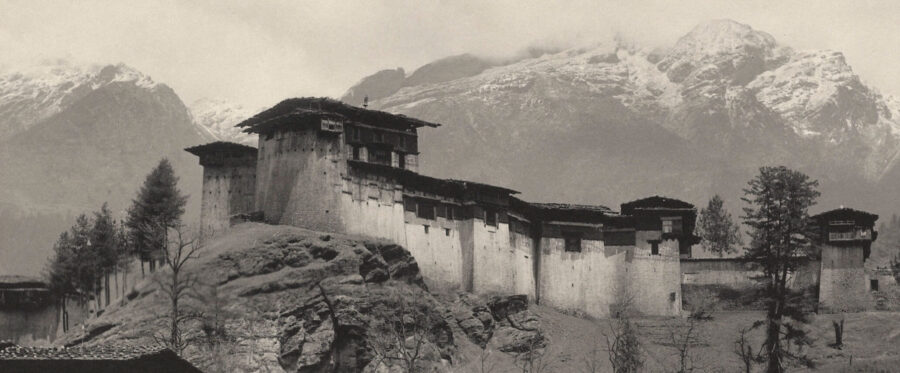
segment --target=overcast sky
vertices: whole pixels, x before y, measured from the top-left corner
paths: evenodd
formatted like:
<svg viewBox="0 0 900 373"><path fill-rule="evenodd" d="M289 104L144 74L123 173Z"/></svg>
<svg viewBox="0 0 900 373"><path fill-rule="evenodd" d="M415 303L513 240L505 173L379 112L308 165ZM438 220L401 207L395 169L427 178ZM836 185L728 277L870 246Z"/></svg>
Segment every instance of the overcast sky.
<svg viewBox="0 0 900 373"><path fill-rule="evenodd" d="M404 67L409 72L423 64L445 56L467 52L502 57L532 45L574 46L605 40L618 33L645 46L669 46L698 23L709 19L730 18L771 34L780 42L798 49L832 49L844 52L849 62L867 83L887 94L900 94L900 75L897 71L900 54L900 4L894 1L686 1L558 1L536 2L524 0L498 1L220 1L70 1L0 0L0 68L8 70L43 60L62 58L79 63L126 63L173 87L187 103L202 97L225 98L253 107L274 104L282 98L307 95L338 97L359 78L384 68Z"/></svg>

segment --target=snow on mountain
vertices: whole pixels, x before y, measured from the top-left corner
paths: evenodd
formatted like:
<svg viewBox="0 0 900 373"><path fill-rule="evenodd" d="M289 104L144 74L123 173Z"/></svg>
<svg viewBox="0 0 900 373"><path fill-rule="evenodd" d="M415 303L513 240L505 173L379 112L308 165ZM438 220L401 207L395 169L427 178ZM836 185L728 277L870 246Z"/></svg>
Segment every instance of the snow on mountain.
<svg viewBox="0 0 900 373"><path fill-rule="evenodd" d="M139 87L152 90L157 88L157 84L151 78L124 64L78 66L63 60L57 60L40 65L32 66L0 76L0 139L7 138L28 128L32 125L60 112L87 94L110 84L119 82L132 83Z"/></svg>
<svg viewBox="0 0 900 373"><path fill-rule="evenodd" d="M0 271L29 274L40 273L55 239L74 220L72 215L97 209L104 203L119 214L123 214L147 173L163 158L168 158L180 179L179 186L185 194L191 195L186 208L185 221L193 221L199 213L200 180L202 171L195 157L184 151L185 147L213 141L217 138L194 123L188 109L173 89L125 65L81 66L61 62L26 69L0 76L0 215L0 249Z"/></svg>
<svg viewBox="0 0 900 373"><path fill-rule="evenodd" d="M257 146L257 135L245 133L240 129L235 127L236 124L250 117L259 111L249 110L238 104L221 99L214 99L205 98L196 100L189 108L196 124L200 127L205 129L219 140L235 142L253 146Z"/></svg>
<svg viewBox="0 0 900 373"><path fill-rule="evenodd" d="M878 117L878 105L882 104L879 98L860 82L859 77L854 73L840 52L826 51L797 52L785 65L763 73L747 85L754 90L759 101L794 125L795 132L804 137L822 135L831 130L840 129L846 125L857 126L876 122ZM840 103L844 105L844 113L830 113L842 119L840 123L828 123L827 118L816 117L816 113L840 108L828 108ZM834 125L839 128L824 128L829 125Z"/></svg>
<svg viewBox="0 0 900 373"><path fill-rule="evenodd" d="M564 51L492 66L470 76L393 88L396 92L371 102L371 107L443 123L438 130L422 131L422 172L514 186L535 198L612 204L644 194L674 194L703 203L713 192L738 191L761 165L786 164L823 180L828 197L849 204L855 199L876 207L893 180L900 182L900 100L884 97L861 81L838 51L796 51L777 42L771 35L735 21L717 20L700 24L667 49L648 50L615 42ZM379 87L367 79L347 92L360 97ZM582 167L579 171L565 172L572 167ZM648 184L648 174L658 179Z"/></svg>

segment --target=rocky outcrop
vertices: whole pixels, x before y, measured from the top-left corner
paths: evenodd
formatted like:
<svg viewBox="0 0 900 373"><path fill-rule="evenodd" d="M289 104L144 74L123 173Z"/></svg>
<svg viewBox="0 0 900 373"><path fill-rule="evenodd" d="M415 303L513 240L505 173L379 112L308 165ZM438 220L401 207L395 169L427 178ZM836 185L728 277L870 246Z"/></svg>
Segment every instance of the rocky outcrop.
<svg viewBox="0 0 900 373"><path fill-rule="evenodd" d="M525 296L508 296L483 299L467 294L432 295L425 286L415 260L405 249L392 243L310 231L299 228L248 223L234 227L231 233L212 240L204 247L200 260L190 265L189 274L196 276L201 284L195 289L198 295L183 302L184 310L202 315L200 319L185 324L185 336L190 342L183 355L198 367L211 367L224 362L241 371L334 372L370 371L377 365L401 367L403 362L383 358L384 349L397 349L393 333L405 327L404 344L411 344L418 334L422 336L417 366L426 371L445 371L466 358L459 356L459 344L465 340L512 354L523 351L536 338L540 338L539 321L528 309ZM87 323L83 331L77 329L58 343L65 346L156 343L167 329L159 316L168 313L166 300L149 279L137 285L130 295ZM212 314L224 325L224 342L211 348L205 326Z"/></svg>

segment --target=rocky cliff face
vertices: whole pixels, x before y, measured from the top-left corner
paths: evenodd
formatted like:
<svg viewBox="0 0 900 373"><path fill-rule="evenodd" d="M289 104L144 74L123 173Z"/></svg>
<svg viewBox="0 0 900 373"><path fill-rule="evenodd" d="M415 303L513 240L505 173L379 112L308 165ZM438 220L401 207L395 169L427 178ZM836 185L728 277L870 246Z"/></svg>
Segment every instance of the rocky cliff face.
<svg viewBox="0 0 900 373"><path fill-rule="evenodd" d="M186 337L190 342L184 357L210 372L225 367L229 371L339 372L373 371L380 363L382 372L389 366L399 369L402 364L394 359L381 359L383 351L396 351L395 331L405 328L407 349L419 348L419 371L446 371L464 365L470 357L463 352L475 346L487 346L514 354L536 339L542 344L539 321L527 308L527 301L522 297L497 297L485 302L471 296L450 300L432 295L425 287L415 261L405 249L393 244L309 231L292 227L245 224L205 245L199 260L189 266L186 276L195 276L199 283L195 288L197 295L182 301L182 310L204 316L185 324ZM100 317L90 320L83 330L76 330L58 343L62 345L144 344L153 343L167 330L165 320L159 317L167 312L168 302L152 280L147 279L122 301L109 307ZM221 328L209 327L212 321Z"/></svg>
<svg viewBox="0 0 900 373"><path fill-rule="evenodd" d="M444 127L420 132L422 171L431 175L472 179L514 187L531 199L610 204L657 193L681 197L702 204L714 193L720 193L736 205L742 187L762 165L787 164L822 180L822 205L852 205L881 212L900 207L889 186L899 181L900 130L896 102L863 83L838 51L795 51L778 43L771 35L727 19L700 24L668 50L652 50L616 43L579 48L491 67L473 75L435 83L404 86L389 96L373 101L371 107L442 123ZM361 96L367 88L359 85L349 91Z"/></svg>

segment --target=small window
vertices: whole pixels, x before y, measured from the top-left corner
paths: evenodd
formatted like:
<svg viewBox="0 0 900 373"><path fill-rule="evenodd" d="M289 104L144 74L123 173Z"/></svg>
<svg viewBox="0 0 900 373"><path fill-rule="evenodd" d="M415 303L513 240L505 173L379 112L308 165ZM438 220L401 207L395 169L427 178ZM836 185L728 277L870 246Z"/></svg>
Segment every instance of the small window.
<svg viewBox="0 0 900 373"><path fill-rule="evenodd" d="M578 233L573 232L569 232L563 234L565 245L565 251L570 252L582 252L582 236Z"/></svg>
<svg viewBox="0 0 900 373"><path fill-rule="evenodd" d="M879 287L878 280L876 279L871 279L870 282L870 290L873 291L879 291Z"/></svg>
<svg viewBox="0 0 900 373"><path fill-rule="evenodd" d="M455 207L451 205L446 205L446 219L450 220L454 220L456 217L455 211Z"/></svg>
<svg viewBox="0 0 900 373"><path fill-rule="evenodd" d="M432 203L425 201L419 201L417 208L417 216L424 219L435 220L435 215L434 206Z"/></svg>
<svg viewBox="0 0 900 373"><path fill-rule="evenodd" d="M429 225L423 225L424 229L424 233L427 234L429 233Z"/></svg>
<svg viewBox="0 0 900 373"><path fill-rule="evenodd" d="M358 146L353 146L352 149L352 159L355 160L359 160L360 158L360 147Z"/></svg>
<svg viewBox="0 0 900 373"><path fill-rule="evenodd" d="M445 230L445 234L446 236L450 236L450 229L448 228L443 229Z"/></svg>
<svg viewBox="0 0 900 373"><path fill-rule="evenodd" d="M497 214L495 211L489 210L485 210L485 224L487 225L496 227L497 225Z"/></svg>
<svg viewBox="0 0 900 373"><path fill-rule="evenodd" d="M673 222L670 220L663 220L662 223L662 232L665 233L672 233L673 229Z"/></svg>
<svg viewBox="0 0 900 373"><path fill-rule="evenodd" d="M417 210L417 205L416 201L410 198L404 198L403 203L404 201L404 207L405 211L412 212L416 212Z"/></svg>
<svg viewBox="0 0 900 373"><path fill-rule="evenodd" d="M651 255L659 255L659 243L657 242L651 242Z"/></svg>

